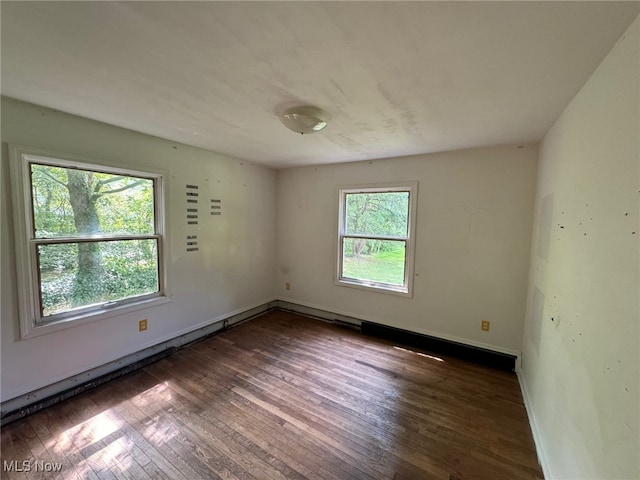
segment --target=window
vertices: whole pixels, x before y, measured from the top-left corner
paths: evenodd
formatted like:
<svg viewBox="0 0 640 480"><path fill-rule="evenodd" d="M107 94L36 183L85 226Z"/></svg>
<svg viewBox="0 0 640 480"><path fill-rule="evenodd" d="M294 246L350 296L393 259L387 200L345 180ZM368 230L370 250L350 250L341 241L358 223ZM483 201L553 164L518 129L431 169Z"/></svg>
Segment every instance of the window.
<svg viewBox="0 0 640 480"><path fill-rule="evenodd" d="M417 187L416 182L405 184L374 187L346 188L340 189L339 215L337 283L342 285L378 289L407 296L411 296L414 242L414 224Z"/></svg>
<svg viewBox="0 0 640 480"><path fill-rule="evenodd" d="M110 312L146 303L164 296L163 260L162 177L159 173L149 173L97 165L35 153L22 147L12 147L12 173L16 189L17 221L19 227L16 231L23 337L36 329L77 320L108 316Z"/></svg>

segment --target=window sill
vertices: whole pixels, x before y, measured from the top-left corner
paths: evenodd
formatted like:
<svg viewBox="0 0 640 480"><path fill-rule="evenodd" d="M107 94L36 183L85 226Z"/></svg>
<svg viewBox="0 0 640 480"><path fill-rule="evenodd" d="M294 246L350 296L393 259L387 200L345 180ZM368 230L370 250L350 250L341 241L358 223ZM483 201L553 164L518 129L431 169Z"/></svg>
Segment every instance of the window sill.
<svg viewBox="0 0 640 480"><path fill-rule="evenodd" d="M412 292L406 287L389 285L377 283L346 279L338 279L334 282L335 285L348 287L378 293L384 293L408 298L412 298Z"/></svg>
<svg viewBox="0 0 640 480"><path fill-rule="evenodd" d="M172 302L171 298L167 296L162 296L144 300L137 302L128 304L105 311L95 312L89 312L53 322L40 325L23 325L21 338L24 340L52 333L69 328L78 326L113 317L125 315L139 310L151 308Z"/></svg>

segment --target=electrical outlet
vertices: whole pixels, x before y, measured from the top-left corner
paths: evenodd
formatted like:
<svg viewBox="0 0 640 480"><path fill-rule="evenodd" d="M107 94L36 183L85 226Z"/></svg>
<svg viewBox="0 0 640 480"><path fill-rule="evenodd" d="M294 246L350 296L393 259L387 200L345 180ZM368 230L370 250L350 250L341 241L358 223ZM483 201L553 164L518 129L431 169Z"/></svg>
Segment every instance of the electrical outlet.
<svg viewBox="0 0 640 480"><path fill-rule="evenodd" d="M139 332L141 332L146 331L148 327L148 323L147 319L144 319L139 321Z"/></svg>
<svg viewBox="0 0 640 480"><path fill-rule="evenodd" d="M490 329L490 322L488 321L483 320L481 323L481 330L484 331L489 331Z"/></svg>
<svg viewBox="0 0 640 480"><path fill-rule="evenodd" d="M290 290L291 288L291 286L289 282L286 282L285 284L285 288L286 290Z"/></svg>

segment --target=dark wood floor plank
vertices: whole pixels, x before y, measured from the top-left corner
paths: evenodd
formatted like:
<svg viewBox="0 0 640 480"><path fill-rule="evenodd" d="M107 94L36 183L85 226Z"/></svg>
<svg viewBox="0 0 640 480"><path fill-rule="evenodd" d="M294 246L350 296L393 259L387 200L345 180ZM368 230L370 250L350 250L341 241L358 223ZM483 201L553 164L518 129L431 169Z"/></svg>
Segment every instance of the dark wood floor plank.
<svg viewBox="0 0 640 480"><path fill-rule="evenodd" d="M14 465L18 466L18 463L13 462L20 462L25 459L20 457L21 453L17 450L15 448L12 437L13 432L4 428L0 434L0 454L2 458L2 470L0 473L0 478L5 479L12 480L16 479L19 474L14 471L15 469ZM6 462L10 465L5 469L4 462Z"/></svg>
<svg viewBox="0 0 640 480"><path fill-rule="evenodd" d="M338 465L322 451L317 449L314 445L309 446L306 438L291 438L290 432L283 428L284 422L278 417L269 413L257 412L254 406L247 400L224 388L224 382L229 379L221 376L217 383L208 383L216 378L217 373L210 373L205 377L200 377L201 381L211 385L211 389L198 397L194 397L194 401L202 401L205 406L210 407L214 404L216 413L221 413L226 422L238 431L255 441L267 441L273 455L286 460L295 470L300 471L299 464L316 472L311 478L325 478L333 480L340 480L347 477ZM189 372L185 372L180 378L175 378L174 388L181 389L178 384L184 382L185 377L189 377ZM292 451L301 462L300 464L286 454ZM208 409L201 413L208 416ZM219 395L227 390L227 396ZM187 391L181 390L184 394L189 395ZM230 423L231 418L238 420Z"/></svg>
<svg viewBox="0 0 640 480"><path fill-rule="evenodd" d="M147 367L3 428L1 460L61 462L64 468L60 475L25 475L5 471L3 478L125 479L326 480L479 480L538 480L542 479L516 375L363 335L358 332L282 311L275 311L193 344Z"/></svg>
<svg viewBox="0 0 640 480"><path fill-rule="evenodd" d="M376 444L383 444L388 443L387 448L392 448L393 444L397 444L403 437L396 435L389 435L385 443L384 438L385 432L377 425L371 423L371 416L363 415L364 420L358 421L354 418L358 412L354 410L350 410L346 416L341 418L339 427L344 428L357 436L348 440L351 442L357 442L358 438L365 438L370 439L375 435ZM333 408L330 413L335 417L337 412L335 407L340 405L334 403ZM285 398L277 393L272 394L277 397L281 404ZM331 416L324 416L324 423L331 423ZM296 407L298 411L305 412L308 410L303 407ZM284 388L276 388L274 392L283 392ZM387 423L381 426L387 429L391 426ZM358 430L357 425L364 424L362 430ZM390 415L391 409L384 413L384 415ZM324 385L321 390L330 390ZM322 404L315 407L317 411ZM334 434L341 434L334 430ZM378 450L379 445L374 449ZM309 387L314 389L314 386Z"/></svg>
<svg viewBox="0 0 640 480"><path fill-rule="evenodd" d="M76 424L70 420L65 413L65 406L61 404L53 408L49 408L35 414L40 416L50 435L46 442L52 441L54 445L53 450L56 454L52 455L59 460L64 466L59 477L64 479L69 473L69 466L70 464L81 479L97 480L98 476L94 473L89 464L79 450L75 446L73 437L71 433Z"/></svg>
<svg viewBox="0 0 640 480"><path fill-rule="evenodd" d="M225 476L228 472L241 479L259 478L271 467L254 456L251 451L236 443L229 433L221 430L216 422L202 417L196 406L178 392L172 387L171 407L165 411L161 403L147 404L139 409L147 415L154 416L156 423L164 422L171 423L173 428L179 433L168 440L167 445L173 445L176 452L181 451L185 454L191 453L191 460L197 460L203 456L210 460L214 459L213 466L206 471L200 469L200 473L204 473L206 478L210 478L210 472L214 472L220 476ZM269 476L278 480L282 480L286 478L276 471L272 471ZM197 474L191 472L189 478L197 478ZM192 468L187 465L183 468Z"/></svg>
<svg viewBox="0 0 640 480"><path fill-rule="evenodd" d="M267 415L256 415L252 409L247 409L243 403L234 395L230 395L231 391L225 389L225 382L230 379L222 377L216 377L215 373L210 372L205 376L195 375L191 367L179 375L172 377L172 388L179 393L191 399L202 407L201 415L212 421L218 421L223 420L234 431L255 446L267 447L266 455L277 458L285 462L297 471L301 471L320 472L322 478L326 478L338 480L342 478L325 471L322 465L314 463L314 458L319 456L312 451L304 451L304 445L297 444L279 433L282 424L274 420ZM176 371L180 371L179 363L159 362L153 366L154 373L158 374L160 378L176 375ZM196 396L191 393L192 385L190 377L199 377L200 385L209 385L201 394ZM288 455L288 451L296 453L299 461ZM186 357L185 361L190 365L193 360ZM164 368L171 369L157 372Z"/></svg>
<svg viewBox="0 0 640 480"><path fill-rule="evenodd" d="M51 478L82 479L81 475L77 471L75 461L70 461L62 446L62 442L58 441L58 435L54 435L50 428L50 424L48 414L49 410L45 410L33 414L29 419L34 431L35 431L44 447L48 452L48 457L52 462L56 462L61 464L60 470L59 474L51 475Z"/></svg>

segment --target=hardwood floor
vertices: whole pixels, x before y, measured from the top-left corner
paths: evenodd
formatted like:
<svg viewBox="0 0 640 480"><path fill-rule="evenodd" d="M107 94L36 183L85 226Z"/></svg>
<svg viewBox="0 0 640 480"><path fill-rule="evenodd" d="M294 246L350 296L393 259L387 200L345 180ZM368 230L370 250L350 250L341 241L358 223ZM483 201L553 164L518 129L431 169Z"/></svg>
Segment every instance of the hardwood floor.
<svg viewBox="0 0 640 480"><path fill-rule="evenodd" d="M337 480L384 479L509 480L542 478L520 392L515 375L450 358L431 355L315 320L280 311L275 311L197 343L143 369L4 427L1 433L3 478L118 479L326 479ZM17 472L25 459L30 472ZM41 471L55 468L55 463L61 464L59 473Z"/></svg>

